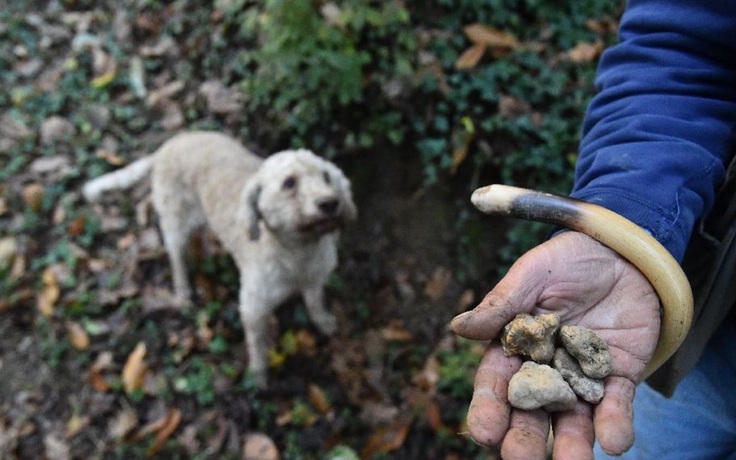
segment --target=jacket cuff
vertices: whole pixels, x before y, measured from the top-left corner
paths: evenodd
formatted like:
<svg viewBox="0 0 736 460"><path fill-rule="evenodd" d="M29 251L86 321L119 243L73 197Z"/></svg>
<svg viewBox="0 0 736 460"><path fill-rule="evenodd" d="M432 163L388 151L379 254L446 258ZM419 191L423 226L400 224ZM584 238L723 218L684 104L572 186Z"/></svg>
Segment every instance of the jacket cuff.
<svg viewBox="0 0 736 460"><path fill-rule="evenodd" d="M694 224L694 219L685 219L681 217L673 222L669 212L652 205L640 197L625 192L617 189L606 189L592 188L575 191L570 196L577 199L604 207L626 218L641 227L661 243L673 256L678 262L682 261L690 236L691 230Z"/></svg>

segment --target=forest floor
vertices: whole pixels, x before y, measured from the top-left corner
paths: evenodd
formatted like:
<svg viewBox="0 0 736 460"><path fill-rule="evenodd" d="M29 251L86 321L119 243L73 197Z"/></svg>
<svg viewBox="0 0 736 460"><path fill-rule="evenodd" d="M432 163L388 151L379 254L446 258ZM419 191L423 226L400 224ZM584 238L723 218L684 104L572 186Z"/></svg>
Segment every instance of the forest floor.
<svg viewBox="0 0 736 460"><path fill-rule="evenodd" d="M238 112L201 87L187 83L175 88L168 81L172 75L157 67L143 114L130 114L131 91L114 92L99 100L75 99L78 88L98 89L118 55L95 39L109 27L124 36L125 22L96 12L43 16L29 11L0 24L10 67L8 104L0 108L0 277L0 459L243 458L257 450L261 459L361 458L440 459L496 458L464 435L463 422L471 391L473 371L484 345L458 339L447 330L449 319L476 304L492 283L494 249L503 242L503 229L489 227L482 255L489 261L480 274L464 265L456 249L463 230L456 225L459 206L469 198L449 185L425 186L417 162L395 152L374 150L334 159L351 179L361 218L343 232L339 266L327 289L328 306L339 318L340 330L334 337L321 336L308 320L299 298L286 303L273 319L270 386L257 392L247 377L243 330L237 314L237 277L232 260L207 233L192 243L191 267L196 290L193 309L173 307L168 262L151 208L146 183L94 205L84 203L78 190L103 159L112 169L148 152L174 132L191 127L183 113L195 106L233 132ZM156 58L157 53L186 57L171 51L177 44L155 39L155 18L131 18L136 51ZM227 90L210 81L212 92Z"/></svg>

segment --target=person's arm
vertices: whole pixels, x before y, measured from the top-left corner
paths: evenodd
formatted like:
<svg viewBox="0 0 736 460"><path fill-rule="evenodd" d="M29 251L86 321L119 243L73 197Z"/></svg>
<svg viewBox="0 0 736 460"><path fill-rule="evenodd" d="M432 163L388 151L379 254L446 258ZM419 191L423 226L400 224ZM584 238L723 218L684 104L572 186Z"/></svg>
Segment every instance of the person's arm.
<svg viewBox="0 0 736 460"><path fill-rule="evenodd" d="M599 67L599 92L587 112L573 196L609 208L650 231L676 258L681 259L696 220L711 207L716 189L723 180L725 167L734 147L734 126L736 122L736 2L717 0L632 0L621 23L621 42L606 52ZM500 446L503 459L545 459L550 416L542 411L513 410L507 399L508 381L521 364L519 357L506 357L499 348L498 337L504 325L519 313L558 313L562 323L588 326L602 337L612 350L613 373L605 381L605 397L595 408L581 401L573 411L552 415L554 458L591 459L594 438L608 453L622 454L634 443L632 398L659 336L659 301L651 285L635 267L584 234L563 231L524 255L474 309L453 319L452 329L462 337L492 341L477 371L467 422L471 436L482 444Z"/></svg>
<svg viewBox="0 0 736 460"><path fill-rule="evenodd" d="M711 207L716 189L723 182L725 166L734 152L734 128L736 124L736 2L711 0L697 1L631 0L622 19L620 29L620 42L605 52L600 63L597 80L599 91L587 111L576 174L576 182L572 196L604 206L623 215L646 229L680 261L696 220Z"/></svg>

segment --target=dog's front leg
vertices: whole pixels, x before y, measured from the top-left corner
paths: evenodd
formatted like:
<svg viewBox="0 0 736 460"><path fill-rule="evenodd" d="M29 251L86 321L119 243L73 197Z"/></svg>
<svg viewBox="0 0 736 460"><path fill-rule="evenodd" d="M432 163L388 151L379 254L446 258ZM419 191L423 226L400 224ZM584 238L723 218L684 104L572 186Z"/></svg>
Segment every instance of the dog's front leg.
<svg viewBox="0 0 736 460"><path fill-rule="evenodd" d="M308 287L302 292L307 310L310 317L320 331L327 335L332 335L336 332L338 327L337 318L325 309L324 302L324 290L322 285Z"/></svg>
<svg viewBox="0 0 736 460"><path fill-rule="evenodd" d="M267 382L269 338L269 318L275 307L272 300L247 287L241 288L239 309L245 333L248 356L248 370L256 385L260 388L265 387Z"/></svg>

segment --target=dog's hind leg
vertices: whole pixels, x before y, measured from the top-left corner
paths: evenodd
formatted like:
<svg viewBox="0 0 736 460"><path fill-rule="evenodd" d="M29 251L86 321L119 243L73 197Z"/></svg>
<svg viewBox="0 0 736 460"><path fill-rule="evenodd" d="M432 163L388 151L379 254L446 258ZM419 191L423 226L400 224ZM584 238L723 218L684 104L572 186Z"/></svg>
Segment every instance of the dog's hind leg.
<svg viewBox="0 0 736 460"><path fill-rule="evenodd" d="M152 194L153 202L159 217L159 225L171 266L174 289L176 295L181 302L189 302L192 293L186 270L185 253L189 242L189 238L193 231L205 224L205 218L199 206L195 196L173 181L168 181L166 176L154 175Z"/></svg>
<svg viewBox="0 0 736 460"><path fill-rule="evenodd" d="M179 300L185 302L190 300L191 296L191 288L188 279L185 261L185 251L187 247L189 238L189 232L182 232L183 228L179 226L174 222L167 222L162 219L161 226L162 235L171 266L174 289L175 293Z"/></svg>

